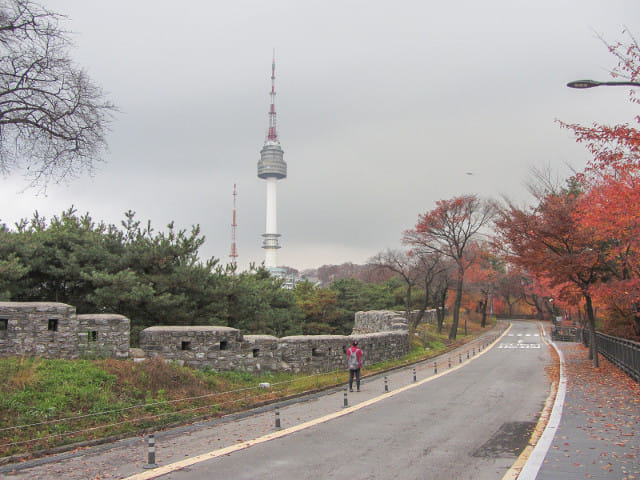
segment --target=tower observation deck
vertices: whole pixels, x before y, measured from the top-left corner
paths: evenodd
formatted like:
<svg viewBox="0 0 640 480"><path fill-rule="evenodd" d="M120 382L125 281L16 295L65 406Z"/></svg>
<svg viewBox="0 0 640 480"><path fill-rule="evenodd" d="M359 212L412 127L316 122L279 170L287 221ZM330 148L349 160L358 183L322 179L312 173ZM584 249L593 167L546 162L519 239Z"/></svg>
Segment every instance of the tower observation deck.
<svg viewBox="0 0 640 480"><path fill-rule="evenodd" d="M261 159L258 162L258 177L262 179L275 178L279 180L287 177L287 167L286 163L283 159L283 151L279 143L265 143L260 152Z"/></svg>
<svg viewBox="0 0 640 480"><path fill-rule="evenodd" d="M275 99L275 54L272 64L269 121L267 137L260 153L260 159L257 165L258 178L266 180L267 185L266 206L266 231L263 235L263 242L262 246L265 250L265 268L277 268L277 251L280 247L279 242L280 234L277 233L277 181L287 177L287 166L283 159L284 154L277 135L276 122Z"/></svg>

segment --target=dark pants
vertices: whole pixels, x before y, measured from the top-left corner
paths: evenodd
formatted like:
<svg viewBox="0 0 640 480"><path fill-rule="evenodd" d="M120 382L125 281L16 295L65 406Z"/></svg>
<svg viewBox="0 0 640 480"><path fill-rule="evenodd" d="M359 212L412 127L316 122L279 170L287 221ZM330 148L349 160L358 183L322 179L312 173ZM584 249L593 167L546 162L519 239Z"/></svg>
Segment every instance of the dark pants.
<svg viewBox="0 0 640 480"><path fill-rule="evenodd" d="M358 370L349 370L349 389L352 390L354 375L356 380L357 390L360 390L360 369L356 369Z"/></svg>

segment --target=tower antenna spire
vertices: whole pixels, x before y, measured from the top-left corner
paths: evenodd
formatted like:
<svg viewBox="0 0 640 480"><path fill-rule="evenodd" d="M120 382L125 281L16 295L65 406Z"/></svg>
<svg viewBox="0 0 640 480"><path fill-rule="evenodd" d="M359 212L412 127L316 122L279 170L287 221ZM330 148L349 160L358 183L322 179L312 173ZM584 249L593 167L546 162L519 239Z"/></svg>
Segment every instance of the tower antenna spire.
<svg viewBox="0 0 640 480"><path fill-rule="evenodd" d="M236 234L237 224L236 220L237 204L237 190L236 185L234 182L233 197L233 202L232 225L231 223L232 231L232 236L231 251L229 256L231 257L233 263L235 263L238 256L236 242Z"/></svg>
<svg viewBox="0 0 640 480"><path fill-rule="evenodd" d="M274 143L279 143L277 135L276 121L275 98L276 94L275 89L275 49L273 49L272 61L271 82L270 100L269 121L269 125L267 137L267 141Z"/></svg>

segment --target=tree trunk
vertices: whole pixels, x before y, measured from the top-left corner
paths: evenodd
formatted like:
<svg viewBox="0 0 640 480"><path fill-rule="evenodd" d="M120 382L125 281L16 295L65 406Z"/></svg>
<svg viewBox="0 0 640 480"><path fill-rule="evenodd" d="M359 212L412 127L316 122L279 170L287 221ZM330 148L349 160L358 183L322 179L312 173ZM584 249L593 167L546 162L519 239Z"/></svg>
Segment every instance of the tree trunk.
<svg viewBox="0 0 640 480"><path fill-rule="evenodd" d="M555 308L552 302L548 301L547 301L543 303L543 304L550 318L550 320L555 322Z"/></svg>
<svg viewBox="0 0 640 480"><path fill-rule="evenodd" d="M437 331L439 334L443 332L442 331L444 321L445 313L445 309L443 305L442 307L438 307L436 311L437 321Z"/></svg>
<svg viewBox="0 0 640 480"><path fill-rule="evenodd" d="M437 313L438 333L442 333L442 332L446 310L446 301L448 293L448 288L444 287L439 295L438 302L439 300L439 306L437 306Z"/></svg>
<svg viewBox="0 0 640 480"><path fill-rule="evenodd" d="M483 299L481 314L482 312L481 327L481 328L485 328L486 326L487 311L488 299L488 294L484 294L484 301Z"/></svg>
<svg viewBox="0 0 640 480"><path fill-rule="evenodd" d="M411 320L410 317L407 320L411 327L411 331L415 331L420 323L424 315L425 310L421 308L417 315Z"/></svg>
<svg viewBox="0 0 640 480"><path fill-rule="evenodd" d="M426 311L426 306L422 306L418 313L415 317L411 323L412 325L412 329L415 330L421 322L423 318Z"/></svg>
<svg viewBox="0 0 640 480"><path fill-rule="evenodd" d="M593 308L591 296L587 294L584 294L585 299L586 303L585 306L589 328L590 336L590 353L589 355L593 362L593 367L598 368L599 367L598 350L597 345L597 341L595 327L595 316Z"/></svg>
<svg viewBox="0 0 640 480"><path fill-rule="evenodd" d="M427 309L430 301L430 297L428 289L428 285L425 288L425 295L423 301L423 303L420 309L418 314L412 323L413 330L415 330L422 320Z"/></svg>
<svg viewBox="0 0 640 480"><path fill-rule="evenodd" d="M456 295L454 303L453 318L452 324L449 335L449 340L456 340L459 320L459 316L462 297L463 291L463 271L459 273L459 277L457 281L456 291Z"/></svg>
<svg viewBox="0 0 640 480"><path fill-rule="evenodd" d="M544 319L544 312L542 307L541 304L544 300L534 295L533 298L534 305L536 309L537 312L536 317L537 319L542 320Z"/></svg>

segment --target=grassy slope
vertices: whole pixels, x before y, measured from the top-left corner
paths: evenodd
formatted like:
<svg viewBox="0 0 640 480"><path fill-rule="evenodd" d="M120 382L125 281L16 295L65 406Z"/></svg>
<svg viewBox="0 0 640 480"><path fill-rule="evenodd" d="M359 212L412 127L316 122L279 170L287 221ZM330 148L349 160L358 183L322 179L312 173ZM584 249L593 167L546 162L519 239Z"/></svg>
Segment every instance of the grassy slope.
<svg viewBox="0 0 640 480"><path fill-rule="evenodd" d="M56 447L109 436L137 432L150 427L157 429L172 423L189 421L208 416L218 416L286 396L343 383L348 379L346 371L330 372L318 375L278 373L266 373L258 376L244 372L222 372L200 371L155 359L140 363L110 359L86 360L62 360L14 357L0 360L0 457ZM412 351L406 358L365 367L363 374L367 375L440 354L476 336L481 330L475 322L470 322L468 337L462 337L454 344L448 343L446 332L438 334L433 326L427 326L426 333L420 329L412 338ZM263 382L271 383L271 388L263 389L258 386ZM424 349L422 343L425 338L428 346Z"/></svg>

